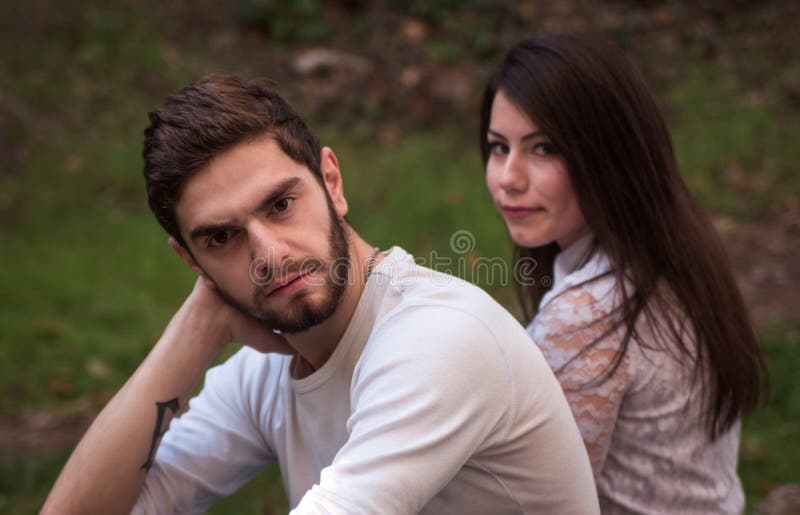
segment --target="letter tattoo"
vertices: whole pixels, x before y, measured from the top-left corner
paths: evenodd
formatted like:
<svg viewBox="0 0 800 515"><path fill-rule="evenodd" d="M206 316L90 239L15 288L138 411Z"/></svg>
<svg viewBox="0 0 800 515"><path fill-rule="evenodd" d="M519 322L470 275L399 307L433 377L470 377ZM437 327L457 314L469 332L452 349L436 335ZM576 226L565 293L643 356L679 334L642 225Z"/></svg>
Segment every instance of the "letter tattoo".
<svg viewBox="0 0 800 515"><path fill-rule="evenodd" d="M139 468L149 471L153 463L153 458L156 448L157 440L166 432L165 428L162 432L162 427L166 410L169 409L173 413L177 413L179 408L178 398L176 397L168 401L162 402L156 402L157 410L157 418L154 430L153 438L151 444L147 461Z"/></svg>

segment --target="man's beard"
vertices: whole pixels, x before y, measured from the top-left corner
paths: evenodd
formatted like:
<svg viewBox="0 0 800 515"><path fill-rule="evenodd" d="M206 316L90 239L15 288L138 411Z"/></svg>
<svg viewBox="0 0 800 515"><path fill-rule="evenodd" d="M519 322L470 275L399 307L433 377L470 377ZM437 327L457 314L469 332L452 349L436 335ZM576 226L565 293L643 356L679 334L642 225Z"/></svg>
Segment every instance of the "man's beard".
<svg viewBox="0 0 800 515"><path fill-rule="evenodd" d="M271 281L266 284L257 280L252 296L252 306L246 306L226 291L215 281L219 295L238 310L262 321L269 328L285 333L294 333L304 331L323 322L335 313L347 286L350 269L348 239L343 224L337 217L329 198L328 202L330 223L329 238L330 256L326 259L312 258L290 264L288 268L284 267L259 273L260 277L268 276L279 281L288 274L315 270L323 272L323 298L315 302L302 294L292 298L283 307L271 308L266 305L264 292L274 286Z"/></svg>

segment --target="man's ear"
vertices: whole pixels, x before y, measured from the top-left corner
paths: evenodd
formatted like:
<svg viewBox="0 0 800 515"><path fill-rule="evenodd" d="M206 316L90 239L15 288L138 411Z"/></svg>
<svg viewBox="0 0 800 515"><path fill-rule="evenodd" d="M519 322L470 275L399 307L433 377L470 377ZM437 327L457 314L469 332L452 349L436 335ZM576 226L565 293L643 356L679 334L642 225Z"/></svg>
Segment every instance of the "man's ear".
<svg viewBox="0 0 800 515"><path fill-rule="evenodd" d="M213 290L215 290L216 286L212 280L207 275L204 271L196 262L188 250L183 247L174 237L169 237L168 242L169 245L172 249L188 266L202 277L206 285Z"/></svg>
<svg viewBox="0 0 800 515"><path fill-rule="evenodd" d="M323 147L321 151L321 170L326 189L331 197L334 209L341 219L348 213L348 205L343 192L343 187L341 174L338 161L333 151L330 147Z"/></svg>

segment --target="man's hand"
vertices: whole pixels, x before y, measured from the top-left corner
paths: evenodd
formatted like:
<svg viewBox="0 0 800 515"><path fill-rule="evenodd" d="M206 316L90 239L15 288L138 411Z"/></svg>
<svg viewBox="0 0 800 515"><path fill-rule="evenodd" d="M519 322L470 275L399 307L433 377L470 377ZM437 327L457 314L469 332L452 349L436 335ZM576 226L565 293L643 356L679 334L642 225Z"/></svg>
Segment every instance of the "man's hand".
<svg viewBox="0 0 800 515"><path fill-rule="evenodd" d="M266 323L232 306L217 293L216 288L211 281L203 277L198 277L193 289L164 332L180 331L184 324L196 323L198 318L203 319L203 325L209 328L208 336L221 346L231 343L241 343L263 353L276 353L292 355L297 353L282 335L273 331Z"/></svg>

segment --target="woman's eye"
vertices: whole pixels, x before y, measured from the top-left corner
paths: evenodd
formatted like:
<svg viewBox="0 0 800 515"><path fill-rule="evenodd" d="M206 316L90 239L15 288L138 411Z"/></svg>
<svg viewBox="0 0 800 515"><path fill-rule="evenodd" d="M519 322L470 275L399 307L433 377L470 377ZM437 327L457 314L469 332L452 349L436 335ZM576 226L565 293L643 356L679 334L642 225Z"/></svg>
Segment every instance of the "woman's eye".
<svg viewBox="0 0 800 515"><path fill-rule="evenodd" d="M533 150L536 155L543 156L551 156L556 154L556 150L553 144L542 142L544 143L539 143L534 146Z"/></svg>
<svg viewBox="0 0 800 515"><path fill-rule="evenodd" d="M280 212L284 211L289 208L292 203L293 203L294 199L290 198L284 198L279 200L274 204L274 206L275 210Z"/></svg>
<svg viewBox="0 0 800 515"><path fill-rule="evenodd" d="M489 150L490 154L495 155L502 156L508 154L509 149L507 145L499 142L489 142Z"/></svg>

